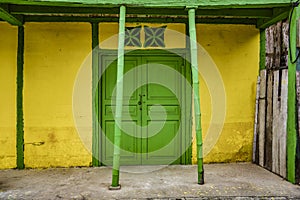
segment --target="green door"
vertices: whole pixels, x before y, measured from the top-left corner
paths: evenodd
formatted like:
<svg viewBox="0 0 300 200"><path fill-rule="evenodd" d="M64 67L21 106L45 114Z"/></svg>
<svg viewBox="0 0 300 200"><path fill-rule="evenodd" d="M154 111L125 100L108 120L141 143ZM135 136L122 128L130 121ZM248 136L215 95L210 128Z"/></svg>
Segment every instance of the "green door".
<svg viewBox="0 0 300 200"><path fill-rule="evenodd" d="M190 68L182 57L174 54L160 51L154 53L150 51L147 53L131 53L125 55L124 81L123 79L124 93L121 146L121 165L142 165L165 164L186 164L190 163L190 158L191 124L191 93L187 94L187 89L184 80L190 82ZM115 96L114 91L116 85L117 63L115 55L101 55L100 60L101 66L107 66L101 78L101 110L100 114L102 134L101 135L100 159L102 164L111 166L113 157L114 123ZM179 77L185 77L181 80Z"/></svg>

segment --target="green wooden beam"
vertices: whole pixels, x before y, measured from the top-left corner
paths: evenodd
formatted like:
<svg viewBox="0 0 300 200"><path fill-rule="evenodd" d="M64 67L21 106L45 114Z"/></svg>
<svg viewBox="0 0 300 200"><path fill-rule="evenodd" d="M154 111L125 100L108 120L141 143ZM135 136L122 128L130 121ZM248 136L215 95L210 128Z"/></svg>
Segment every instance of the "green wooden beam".
<svg viewBox="0 0 300 200"><path fill-rule="evenodd" d="M24 16L24 21L27 22L118 22L118 18L116 17L82 17L60 16ZM229 18L196 18L196 23L199 24L237 24L256 25L257 21L256 19L249 19ZM152 18L144 17L139 17L131 18L133 17L129 17L125 20L128 22L138 22L159 23L186 23L187 19L186 17L173 18L171 17L166 18L158 17L150 17Z"/></svg>
<svg viewBox="0 0 300 200"><path fill-rule="evenodd" d="M181 0L163 0L165 1L157 0L100 0L102 1L96 0L58 0L60 1L54 0L33 0L35 1L29 0L2 0L2 3L6 3L26 5L32 5L55 6L72 6L76 7L93 6L113 6L117 7L121 5L126 5L130 7L132 5L144 7L174 7L197 6L200 8L254 8L273 7L277 7L286 6L290 5L291 0L221 0L191 0L187 1Z"/></svg>
<svg viewBox="0 0 300 200"><path fill-rule="evenodd" d="M292 7L287 7L289 8L279 9L274 9L273 13L273 17L269 19L259 19L257 23L257 28L262 29L264 29L278 22L288 18L291 8Z"/></svg>
<svg viewBox="0 0 300 200"><path fill-rule="evenodd" d="M259 70L267 69L266 68L266 34L265 29L260 29L260 57Z"/></svg>
<svg viewBox="0 0 300 200"><path fill-rule="evenodd" d="M22 18L19 16L12 15L9 11L8 6L9 5L0 5L0 18L9 23L13 25L21 26L23 25Z"/></svg>
<svg viewBox="0 0 300 200"><path fill-rule="evenodd" d="M122 112L123 102L123 80L124 64L124 60L125 26L125 21L126 9L125 5L120 7L119 31L118 48L117 70L117 74L116 97L116 110L115 114L114 147L113 164L112 175L112 183L110 189L120 189L119 178L120 161L121 135Z"/></svg>
<svg viewBox="0 0 300 200"><path fill-rule="evenodd" d="M196 14L196 16L212 16L237 17L257 18L268 18L272 17L273 13L272 9L268 8L264 9L260 8L253 9L245 8L232 8L228 9L197 9Z"/></svg>
<svg viewBox="0 0 300 200"><path fill-rule="evenodd" d="M294 63L289 58L288 67L288 108L287 131L287 180L292 183L296 183L296 150L297 138L296 123L297 125L296 116L296 63ZM300 12L300 8L295 8L294 13L291 20L290 27L290 48L289 53L295 60L296 56L296 46L297 24L297 19L299 19Z"/></svg>
<svg viewBox="0 0 300 200"><path fill-rule="evenodd" d="M100 155L100 151L99 147L100 147L99 116L99 94L98 89L99 77L98 79L99 71L98 53L99 37L99 27L98 22L93 22L92 24L91 22L92 32L92 119L93 123L92 138L92 166L100 166L100 160L99 162Z"/></svg>
<svg viewBox="0 0 300 200"><path fill-rule="evenodd" d="M197 148L197 152L198 174L198 184L204 184L204 179L203 158L203 150L202 133L201 118L200 97L199 89L198 66L198 60L197 39L196 29L195 16L195 8L191 8L188 10L189 22L189 28L190 42L191 62L192 74L193 90L194 104L195 126L196 136Z"/></svg>
<svg viewBox="0 0 300 200"><path fill-rule="evenodd" d="M17 92L16 96L17 108L16 107L17 114L16 135L16 146L17 158L16 162L18 170L19 169L24 169L25 165L24 164L24 129L23 108L23 79L24 73L23 75L24 54L24 27L19 25L18 30L18 40L17 61Z"/></svg>
<svg viewBox="0 0 300 200"><path fill-rule="evenodd" d="M84 8L76 7L49 6L42 6L20 5L10 5L10 10L12 14L40 14L38 15L45 14L118 14L118 8L114 7L113 8L101 7L82 7ZM264 9L260 8L256 9L244 9L238 8L236 9L199 9L195 12L197 16L227 16L236 17L259 18L269 18L273 16L273 10L269 8ZM184 8L162 9L152 8L138 7L136 8L132 7L128 7L126 13L129 14L157 15L165 15L186 16L186 12Z"/></svg>

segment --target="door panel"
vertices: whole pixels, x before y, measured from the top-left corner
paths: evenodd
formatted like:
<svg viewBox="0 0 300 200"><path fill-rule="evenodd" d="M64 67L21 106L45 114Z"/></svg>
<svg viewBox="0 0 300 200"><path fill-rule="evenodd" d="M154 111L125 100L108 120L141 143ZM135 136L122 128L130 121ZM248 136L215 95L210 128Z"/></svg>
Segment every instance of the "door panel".
<svg viewBox="0 0 300 200"><path fill-rule="evenodd" d="M127 125L126 129L130 130L131 135L125 134L127 133L122 132L121 137L121 149L122 149L121 154L121 164L124 165L124 164L129 165L127 164L137 165L141 163L141 159L139 155L140 154L133 154L130 152L139 152L139 138L138 134L139 130L138 130L132 126L131 127L131 122L126 123L126 121L123 121L122 125L125 126ZM114 120L106 120L105 123L105 133L109 134L106 134L107 140L104 140L102 144L103 145L103 149L105 153L103 154L103 158L106 165L110 165L112 164L113 154L114 148L112 144L114 141L114 129L115 124Z"/></svg>
<svg viewBox="0 0 300 200"><path fill-rule="evenodd" d="M115 125L114 114L116 106L115 99L115 89L117 81L117 61L115 60L115 56L106 56L101 59L102 66L108 66L105 71L101 79L102 87L102 101L101 128L102 132L101 137L101 162L105 165L112 165L114 145L113 147ZM141 152L140 131L137 125L141 124L141 115L138 104L139 99L140 89L139 89L130 96L126 96L124 91L124 104L122 112L122 127L127 132L121 131L121 141L120 164L123 165L141 165ZM132 56L126 56L124 63L124 73L125 73L134 68L140 64L140 59ZM123 83L124 88L136 87L137 81L141 76L134 70L134 78L129 81Z"/></svg>
<svg viewBox="0 0 300 200"><path fill-rule="evenodd" d="M180 125L181 121L180 116L181 115L179 102L177 98L178 94L181 96L181 84L176 74L183 73L183 59L179 57L169 56L150 56L142 58L142 62L146 64L147 69L146 72L146 77L148 81L148 84L144 86L145 100L143 104L142 125L147 127L147 129L142 129L142 136L146 135L145 139L142 140L142 150L144 153L142 156L142 164L150 165L153 164L180 164L180 158L182 153L180 142L182 139L182 132L180 129ZM167 80L172 85L172 89L169 89L163 80ZM170 68L166 73L162 73L162 68Z"/></svg>

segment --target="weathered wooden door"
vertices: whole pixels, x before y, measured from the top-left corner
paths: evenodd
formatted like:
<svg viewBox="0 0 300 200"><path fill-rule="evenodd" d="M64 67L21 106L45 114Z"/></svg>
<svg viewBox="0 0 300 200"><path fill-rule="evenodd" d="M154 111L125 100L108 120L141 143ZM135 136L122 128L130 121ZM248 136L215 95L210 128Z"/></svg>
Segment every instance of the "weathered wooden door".
<svg viewBox="0 0 300 200"><path fill-rule="evenodd" d="M186 116L186 113L191 113L191 94L186 94L186 86L181 79L178 79L178 73L190 82L190 67L187 66L185 59L177 55L164 52L165 53L130 54L125 56L124 81L124 95L122 125L121 148L121 157L120 161L122 165L142 165L165 164L182 164L189 163L190 159L186 152L188 140L191 136L190 129L191 115ZM108 166L112 163L113 153L114 129L115 123L114 119L115 99L114 91L116 84L117 64L116 57L111 55L101 56L101 62L102 66L108 66L104 72L101 79L101 126L102 130L101 141L101 163ZM167 80L168 84L172 85L172 89L160 83L160 79L163 82ZM169 68L168 70L162 70L163 66Z"/></svg>

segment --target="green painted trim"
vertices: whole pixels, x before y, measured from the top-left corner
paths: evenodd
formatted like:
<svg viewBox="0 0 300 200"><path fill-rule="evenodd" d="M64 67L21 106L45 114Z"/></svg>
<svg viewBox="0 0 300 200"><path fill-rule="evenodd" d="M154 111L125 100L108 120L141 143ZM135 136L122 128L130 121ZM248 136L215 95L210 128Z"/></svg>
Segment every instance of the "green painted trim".
<svg viewBox="0 0 300 200"><path fill-rule="evenodd" d="M266 68L266 34L265 29L260 29L260 57L259 70L267 69Z"/></svg>
<svg viewBox="0 0 300 200"><path fill-rule="evenodd" d="M99 26L97 22L93 22L95 23L91 23L92 31L92 84L92 119L93 123L92 138L92 166L100 166L100 160L99 162L100 156L100 138L99 129L100 131L99 124L99 101L98 79L99 73L98 55L99 35Z"/></svg>
<svg viewBox="0 0 300 200"><path fill-rule="evenodd" d="M278 22L288 18L291 8L292 7L290 7L286 8L274 9L273 17L269 19L258 19L257 26L257 28L262 29L264 29Z"/></svg>
<svg viewBox="0 0 300 200"><path fill-rule="evenodd" d="M27 22L100 22L118 22L118 18L116 17L79 17L53 16L24 16L24 21ZM254 19L250 19L228 18L197 18L196 21L197 24L235 24L256 25L258 20ZM126 19L127 22L138 22L159 23L186 23L187 19L186 17L176 18L170 18L172 17L164 18L154 17L148 18L144 17L132 18L131 17Z"/></svg>
<svg viewBox="0 0 300 200"><path fill-rule="evenodd" d="M225 17L232 17L251 18L269 18L273 16L273 10L270 8L252 8L254 9L246 8L227 8L225 9L197 9L196 11L196 15L197 17L202 16L206 17L210 16L214 16L214 17L218 16Z"/></svg>
<svg viewBox="0 0 300 200"><path fill-rule="evenodd" d="M17 92L16 96L17 108L16 107L17 113L16 136L16 146L17 158L16 162L18 170L19 169L24 169L25 165L24 164L24 131L23 100L23 79L24 73L23 75L24 55L24 27L19 25L18 30L18 40L17 61Z"/></svg>
<svg viewBox="0 0 300 200"><path fill-rule="evenodd" d="M120 160L120 156L121 134L121 124L122 118L123 96L123 82L122 80L124 68L124 59L125 27L125 23L126 7L121 5L120 10L119 30L118 49L117 71L117 76L116 97L116 109L115 120L114 141L114 150L113 161L112 178L112 182L111 187L119 187L119 176Z"/></svg>
<svg viewBox="0 0 300 200"><path fill-rule="evenodd" d="M191 55L192 75L194 103L194 107L195 123L196 131L197 151L198 173L198 184L204 184L204 179L203 158L203 152L202 147L203 149L202 134L201 118L200 97L199 90L198 65L197 40L196 28L195 17L195 9L193 8L188 10L189 22L190 47Z"/></svg>
<svg viewBox="0 0 300 200"><path fill-rule="evenodd" d="M22 26L23 25L22 18L19 16L12 15L9 11L8 6L9 5L0 5L0 18L4 20L5 21L6 21L12 25Z"/></svg>
<svg viewBox="0 0 300 200"><path fill-rule="evenodd" d="M2 0L2 3L7 3L25 5L32 5L55 6L73 6L75 7L98 6L117 7L121 5L127 5L128 7L132 6L149 7L176 7L197 6L200 8L240 8L245 7L250 8L273 7L286 6L290 5L291 0L250 0L252 1L246 0L224 0L220 1L212 0L192 0L186 1L180 0L163 0L165 1L157 0L100 0L102 1L94 0L46 0L48 1L42 0L33 0L35 1L29 0Z"/></svg>
<svg viewBox="0 0 300 200"><path fill-rule="evenodd" d="M297 142L296 119L296 63L293 64L289 58L288 67L288 108L287 131L287 180L291 182L292 183L296 183L296 146ZM291 47L289 53L295 55L296 53L296 46L297 24L297 19L299 19L299 8L295 8L293 17L292 18L290 26L290 33ZM292 56L295 57L297 56Z"/></svg>
<svg viewBox="0 0 300 200"><path fill-rule="evenodd" d="M37 14L41 15L50 14L107 14L118 14L118 8L114 7L113 8L101 7L82 7L84 8L76 7L50 6L43 6L21 5L10 5L9 9L12 14L21 14L26 15L31 14ZM206 17L211 16L215 17L219 16L234 17L261 18L271 18L273 15L273 8L259 8L255 9L243 8L229 9L225 9L198 9L196 12L197 17L204 16ZM158 16L165 15L186 16L186 10L177 8L167 9L148 8L142 7L129 7L126 12L127 14L160 15Z"/></svg>
<svg viewBox="0 0 300 200"><path fill-rule="evenodd" d="M185 24L186 43L186 47L185 50L186 54L186 58L185 63L186 61L186 67L192 68L191 67L191 63L187 61L187 58L190 58L190 39L189 28L189 24L188 19ZM192 140L192 107L191 110L186 110L186 116L190 116L190 118L188 120L188 132L191 134L187 136ZM185 157L186 155L185 162L186 160L186 164L192 164L192 143L186 152ZM188 102L191 106L192 104L192 96L190 99L188 98L190 101ZM188 75L190 76L188 80L192 81L191 78L192 80L191 74ZM192 71L191 69L190 71Z"/></svg>

